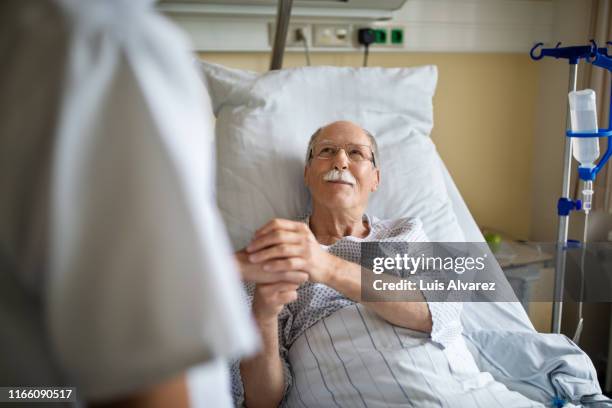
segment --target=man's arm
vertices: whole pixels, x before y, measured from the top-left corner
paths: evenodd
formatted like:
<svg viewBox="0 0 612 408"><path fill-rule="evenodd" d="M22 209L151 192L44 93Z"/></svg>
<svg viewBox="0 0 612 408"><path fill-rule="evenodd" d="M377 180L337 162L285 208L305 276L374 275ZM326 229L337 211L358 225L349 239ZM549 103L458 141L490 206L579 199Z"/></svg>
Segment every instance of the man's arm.
<svg viewBox="0 0 612 408"><path fill-rule="evenodd" d="M253 357L248 359L243 359L240 365L240 371L244 388L245 404L248 408L265 407L274 407L278 406L283 397L284 385L284 378L282 362L279 355L278 332L278 324L276 321L266 324L259 324L262 341L262 351Z"/></svg>
<svg viewBox="0 0 612 408"><path fill-rule="evenodd" d="M265 408L278 406L283 398L285 383L283 364L280 357L280 351L278 335L278 316L284 305L293 301L297 298L297 285L286 283L278 283L274 284L261 284L256 286L253 304L253 312L255 320L260 330L263 346L261 351L254 357L247 359L243 359L240 365L240 369L244 390L245 405L249 408L261 407Z"/></svg>
<svg viewBox="0 0 612 408"><path fill-rule="evenodd" d="M330 254L328 254L328 271L323 283L331 287L353 300L361 303L369 307L385 320L395 325L427 333L431 333L433 324L431 314L428 306L423 296L420 292L414 292L415 300L402 302L391 301L365 302L361 300L361 266Z"/></svg>

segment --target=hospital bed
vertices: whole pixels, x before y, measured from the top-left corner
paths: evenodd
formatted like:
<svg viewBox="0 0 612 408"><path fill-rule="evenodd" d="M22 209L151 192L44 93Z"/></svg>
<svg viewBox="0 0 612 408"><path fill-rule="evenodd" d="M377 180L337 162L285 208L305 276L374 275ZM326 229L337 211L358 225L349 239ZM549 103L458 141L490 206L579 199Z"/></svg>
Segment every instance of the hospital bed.
<svg viewBox="0 0 612 408"><path fill-rule="evenodd" d="M474 329L478 329L484 327L490 329L494 328L502 330L536 332L524 309L518 301L516 302L492 303L469 303L464 306L468 311L464 316L465 321L463 323ZM444 181L450 198L452 202L452 206L458 222L465 236L466 242L483 242L484 238L479 228L471 214L468 208L445 165L440 158L439 165L444 175ZM484 313L489 316L495 316L496 318L486 322L486 327L481 320L476 318L480 313ZM488 309L486 312L482 309Z"/></svg>
<svg viewBox="0 0 612 408"><path fill-rule="evenodd" d="M484 242L483 237L429 136L433 123L433 96L437 80L436 67L398 68L387 69L379 68L306 67L259 74L202 62L201 67L216 117L218 202L235 249L243 247L256 229L273 217L295 218L305 211L308 198L302 179L304 154L309 136L317 127L338 119L350 120L363 125L378 138L381 161L381 186L371 199L368 211L381 218L419 216L430 239L439 242L465 241ZM516 302L465 302L462 316L465 340L481 370L491 372L496 380L536 401L561 406L564 400L585 403L603 398L592 363L581 350L564 336L537 333L520 303Z"/></svg>

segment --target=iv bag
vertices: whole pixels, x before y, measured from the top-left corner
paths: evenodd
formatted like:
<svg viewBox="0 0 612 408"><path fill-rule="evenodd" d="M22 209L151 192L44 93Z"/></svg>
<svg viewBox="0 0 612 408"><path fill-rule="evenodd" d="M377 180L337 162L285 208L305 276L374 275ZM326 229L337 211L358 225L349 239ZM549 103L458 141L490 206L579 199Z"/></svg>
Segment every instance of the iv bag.
<svg viewBox="0 0 612 408"><path fill-rule="evenodd" d="M579 91L572 91L568 93L569 100L572 132L589 133L597 133L598 129L597 124L596 98L595 93L591 88ZM574 158L579 162L582 167L587 167L592 168L600 153L599 148L599 142L597 137L574 137L572 140L572 149Z"/></svg>

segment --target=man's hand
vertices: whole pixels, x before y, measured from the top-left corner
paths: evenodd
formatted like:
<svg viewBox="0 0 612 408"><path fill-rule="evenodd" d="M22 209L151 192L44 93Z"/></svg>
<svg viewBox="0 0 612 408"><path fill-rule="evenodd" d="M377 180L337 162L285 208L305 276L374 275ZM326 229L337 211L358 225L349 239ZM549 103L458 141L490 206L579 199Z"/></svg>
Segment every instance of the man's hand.
<svg viewBox="0 0 612 408"><path fill-rule="evenodd" d="M321 283L327 283L334 271L338 258L324 251L307 225L301 222L282 219L274 219L255 232L254 238L246 249L249 261L262 265L262 269L267 272L301 271L307 272L310 281Z"/></svg>
<svg viewBox="0 0 612 408"><path fill-rule="evenodd" d="M298 284L286 283L282 283L262 284L256 285L253 302L253 312L255 319L260 325L268 323L272 321L275 322L279 313L285 305L297 299L297 292Z"/></svg>
<svg viewBox="0 0 612 408"><path fill-rule="evenodd" d="M249 262L248 254L244 249L235 253L235 258L238 263L242 278L245 281L264 284L281 282L297 284L298 285L308 280L308 274L304 272L292 270L274 271L267 271L262 269L262 264Z"/></svg>
<svg viewBox="0 0 612 408"><path fill-rule="evenodd" d="M281 271L294 270L307 272L311 281L323 283L336 290L355 302L362 302L361 295L361 266L334 256L323 250L306 224L299 222L275 218L257 231L251 243L246 248L249 260L262 265L262 269L269 271ZM430 333L433 325L431 314L423 296L419 292L417 301L395 302L363 302L385 320L398 326Z"/></svg>

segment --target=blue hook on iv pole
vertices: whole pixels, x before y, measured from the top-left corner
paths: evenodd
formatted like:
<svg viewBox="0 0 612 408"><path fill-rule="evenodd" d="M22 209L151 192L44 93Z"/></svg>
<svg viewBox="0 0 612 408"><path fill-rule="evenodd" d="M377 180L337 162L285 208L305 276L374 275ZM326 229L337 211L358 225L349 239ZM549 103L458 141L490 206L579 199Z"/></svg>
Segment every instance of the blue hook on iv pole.
<svg viewBox="0 0 612 408"><path fill-rule="evenodd" d="M612 155L612 145L610 137L612 137L612 127L609 123L608 129L600 129L595 133L576 133L569 131L565 132L567 137L576 137L580 138L589 137L608 138L607 149L605 153L601 158L595 167L591 168L583 167L578 168L579 178L586 181L593 181L598 173L607 162ZM591 40L591 52L589 56L585 58L591 64L608 70L612 72L612 57L609 56L607 47L602 48L598 48L594 40ZM609 108L609 122L612 120L612 92L611 94ZM606 45L612 45L612 42L607 42Z"/></svg>
<svg viewBox="0 0 612 408"><path fill-rule="evenodd" d="M598 55L602 55L606 57L612 57L608 52L608 50L607 46L608 46L612 45L612 43L611 41L607 41L609 42L606 42L606 47L598 48L597 49L597 53L593 56L595 57ZM594 40L591 40L592 44L596 44Z"/></svg>
<svg viewBox="0 0 612 408"><path fill-rule="evenodd" d="M568 59L570 64L577 64L580 59L585 59L591 56L594 52L594 42L589 46L578 46L560 47L561 42L558 42L555 48L541 48L539 55L535 55L535 50L544 45L540 42L533 46L529 54L533 60L539 60L546 56L550 57Z"/></svg>

